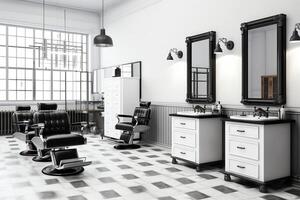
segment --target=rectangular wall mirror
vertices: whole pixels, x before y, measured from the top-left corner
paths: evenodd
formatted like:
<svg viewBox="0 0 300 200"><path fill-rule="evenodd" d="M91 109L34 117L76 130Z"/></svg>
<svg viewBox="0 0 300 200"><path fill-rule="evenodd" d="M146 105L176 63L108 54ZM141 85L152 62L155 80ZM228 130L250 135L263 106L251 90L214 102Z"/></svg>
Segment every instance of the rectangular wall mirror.
<svg viewBox="0 0 300 200"><path fill-rule="evenodd" d="M93 70L92 77L93 77L92 84L92 90L93 94L97 94L102 92L102 87L104 78L108 78L114 76L115 70L117 67L120 68L121 72L120 77L136 77L140 78L140 96L141 94L141 86L142 82L141 78L142 68L142 63L141 61L137 61L135 62L128 63L112 66L106 67L99 69L97 69Z"/></svg>
<svg viewBox="0 0 300 200"><path fill-rule="evenodd" d="M241 24L242 36L242 68L243 78L242 82L243 84L242 91L242 103L247 104L272 105L280 105L285 104L286 100L285 83L285 74L286 34L286 16L283 14L278 15L253 21Z"/></svg>
<svg viewBox="0 0 300 200"><path fill-rule="evenodd" d="M210 31L199 35L191 36L186 38L187 48L187 97L186 101L190 103L211 103L215 102L215 67L216 63L215 59L215 55L213 51L216 44L216 35L214 31Z"/></svg>

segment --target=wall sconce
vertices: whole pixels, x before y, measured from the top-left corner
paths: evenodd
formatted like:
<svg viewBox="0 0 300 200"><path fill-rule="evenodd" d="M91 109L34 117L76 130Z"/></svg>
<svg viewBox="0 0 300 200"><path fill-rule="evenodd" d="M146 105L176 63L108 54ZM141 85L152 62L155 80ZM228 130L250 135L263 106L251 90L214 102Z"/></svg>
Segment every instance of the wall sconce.
<svg viewBox="0 0 300 200"><path fill-rule="evenodd" d="M172 53L173 51L174 55L175 53L180 60L183 56L183 52L177 49L177 48L174 48L170 49L170 50L168 54L167 59L168 60L174 60L171 53Z"/></svg>
<svg viewBox="0 0 300 200"><path fill-rule="evenodd" d="M300 37L298 31L299 30L300 32L300 23L296 23L298 24L295 24L295 28L293 32L291 37L290 38L290 42L292 43L296 43L300 42Z"/></svg>
<svg viewBox="0 0 300 200"><path fill-rule="evenodd" d="M223 52L223 51L220 45L220 42L224 43L224 44L227 48L228 50L232 50L234 47L234 42L230 40L227 40L227 38L219 38L218 42L214 51L215 54L222 54Z"/></svg>

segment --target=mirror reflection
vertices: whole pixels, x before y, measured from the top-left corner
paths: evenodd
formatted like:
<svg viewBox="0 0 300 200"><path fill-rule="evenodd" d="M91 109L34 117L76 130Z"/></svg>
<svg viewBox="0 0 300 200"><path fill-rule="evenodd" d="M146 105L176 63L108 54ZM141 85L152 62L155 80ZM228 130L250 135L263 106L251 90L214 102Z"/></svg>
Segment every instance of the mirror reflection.
<svg viewBox="0 0 300 200"><path fill-rule="evenodd" d="M277 96L278 87L277 74L277 65L278 67L277 58L277 25L275 24L273 25L265 26L260 28L252 29L248 31L248 97L250 98L270 100L271 99L275 99Z"/></svg>
<svg viewBox="0 0 300 200"><path fill-rule="evenodd" d="M203 40L192 43L192 68L191 73L192 73L191 77L192 87L192 97L195 98L207 98L208 92L208 82L210 70L209 61L209 40Z"/></svg>

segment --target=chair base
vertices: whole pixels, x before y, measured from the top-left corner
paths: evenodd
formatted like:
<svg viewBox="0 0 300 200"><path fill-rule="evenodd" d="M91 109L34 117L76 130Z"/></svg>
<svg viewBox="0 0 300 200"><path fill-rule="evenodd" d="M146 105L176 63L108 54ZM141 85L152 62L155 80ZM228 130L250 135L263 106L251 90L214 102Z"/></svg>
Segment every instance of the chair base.
<svg viewBox="0 0 300 200"><path fill-rule="evenodd" d="M114 148L117 149L121 149L119 150L124 149L137 149L141 147L140 145L136 144L117 144L119 145L115 145Z"/></svg>
<svg viewBox="0 0 300 200"><path fill-rule="evenodd" d="M38 162L51 162L51 157L49 154L47 155L40 157L42 156L36 156L32 158L33 161Z"/></svg>
<svg viewBox="0 0 300 200"><path fill-rule="evenodd" d="M82 167L77 167L66 169L59 170L54 167L56 166L50 165L42 169L42 173L46 175L55 176L66 176L75 175L83 172L84 170L84 168Z"/></svg>
<svg viewBox="0 0 300 200"><path fill-rule="evenodd" d="M37 156L37 150L23 150L25 151L21 151L19 154L23 156Z"/></svg>

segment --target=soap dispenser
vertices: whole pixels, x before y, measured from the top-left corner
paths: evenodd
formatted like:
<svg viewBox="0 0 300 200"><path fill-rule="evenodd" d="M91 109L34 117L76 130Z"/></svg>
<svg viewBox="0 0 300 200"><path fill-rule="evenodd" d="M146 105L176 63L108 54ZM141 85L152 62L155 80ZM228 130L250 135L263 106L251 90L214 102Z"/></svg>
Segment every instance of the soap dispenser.
<svg viewBox="0 0 300 200"><path fill-rule="evenodd" d="M283 120L284 118L285 120L286 115L284 106L282 105L279 110L279 119Z"/></svg>
<svg viewBox="0 0 300 200"><path fill-rule="evenodd" d="M216 106L216 109L219 114L221 114L222 110L222 107L219 100Z"/></svg>

